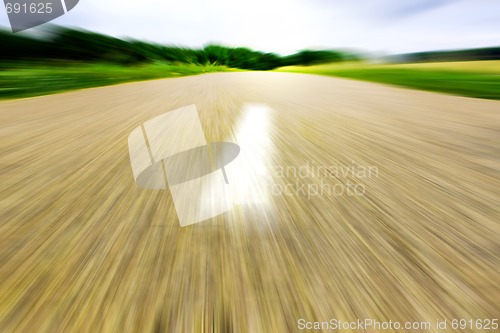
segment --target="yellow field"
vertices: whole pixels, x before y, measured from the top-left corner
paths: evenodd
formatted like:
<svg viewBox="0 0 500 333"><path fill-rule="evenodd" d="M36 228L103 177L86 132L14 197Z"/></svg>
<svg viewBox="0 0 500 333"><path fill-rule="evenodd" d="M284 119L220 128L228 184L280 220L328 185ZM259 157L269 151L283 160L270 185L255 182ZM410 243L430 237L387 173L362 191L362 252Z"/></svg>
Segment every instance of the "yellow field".
<svg viewBox="0 0 500 333"><path fill-rule="evenodd" d="M289 66L278 69L277 71L290 72L322 72L331 70L350 69L377 68L397 68L420 69L445 70L475 72L496 73L500 73L500 60L490 60L488 61L471 61L449 62L412 63L398 64L377 63L363 62L356 62L336 63L311 66Z"/></svg>

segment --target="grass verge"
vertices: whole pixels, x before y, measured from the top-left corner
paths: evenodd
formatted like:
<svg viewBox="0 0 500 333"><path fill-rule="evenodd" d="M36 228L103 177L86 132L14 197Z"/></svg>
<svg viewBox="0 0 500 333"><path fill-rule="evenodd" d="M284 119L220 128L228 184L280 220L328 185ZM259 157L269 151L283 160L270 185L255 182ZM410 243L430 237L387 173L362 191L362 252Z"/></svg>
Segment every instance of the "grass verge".
<svg viewBox="0 0 500 333"><path fill-rule="evenodd" d="M323 65L303 67L284 67L277 71L300 73L305 73L334 76L390 84L412 88L478 98L500 100L500 61L480 62L440 63L426 64L373 65L360 63Z"/></svg>
<svg viewBox="0 0 500 333"><path fill-rule="evenodd" d="M128 82L193 75L212 72L228 71L232 69L220 66L179 65L159 64L149 64L137 66L123 66L107 64L64 64L17 63L13 64L0 64L0 99L23 98L50 94L78 89L104 86Z"/></svg>

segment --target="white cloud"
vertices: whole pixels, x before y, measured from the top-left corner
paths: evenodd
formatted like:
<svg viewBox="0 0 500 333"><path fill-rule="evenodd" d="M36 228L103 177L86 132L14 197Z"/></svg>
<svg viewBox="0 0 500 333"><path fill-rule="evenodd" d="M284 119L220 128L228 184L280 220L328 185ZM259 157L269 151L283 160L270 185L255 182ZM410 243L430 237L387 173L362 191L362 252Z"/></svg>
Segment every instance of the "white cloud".
<svg viewBox="0 0 500 333"><path fill-rule="evenodd" d="M266 51L289 53L308 47L339 48L354 48L371 51L383 51L395 53L429 50L488 46L500 44L500 2L492 0L357 0L259 0L249 1L227 0L186 0L182 1L164 0L81 0L76 8L53 22L60 25L79 27L119 37L130 37L163 43L197 47L213 42L234 46L246 46ZM0 14L0 24L6 26L8 22L6 13Z"/></svg>

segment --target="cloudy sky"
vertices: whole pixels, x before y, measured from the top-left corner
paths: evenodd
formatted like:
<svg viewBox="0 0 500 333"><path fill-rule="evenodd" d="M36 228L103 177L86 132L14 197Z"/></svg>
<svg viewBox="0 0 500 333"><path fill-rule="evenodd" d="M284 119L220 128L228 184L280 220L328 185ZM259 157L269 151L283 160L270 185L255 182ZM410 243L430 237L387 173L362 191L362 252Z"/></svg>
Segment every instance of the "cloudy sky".
<svg viewBox="0 0 500 333"><path fill-rule="evenodd" d="M120 37L130 37L168 44L178 44L193 47L197 47L215 42L231 46L247 46L255 49L286 54L305 48L348 48L385 53L401 53L428 50L466 48L500 45L500 0L250 0L243 1L237 0L80 0L79 5L66 15L55 20L56 24L83 28ZM0 25L5 27L9 24L5 11L0 10Z"/></svg>

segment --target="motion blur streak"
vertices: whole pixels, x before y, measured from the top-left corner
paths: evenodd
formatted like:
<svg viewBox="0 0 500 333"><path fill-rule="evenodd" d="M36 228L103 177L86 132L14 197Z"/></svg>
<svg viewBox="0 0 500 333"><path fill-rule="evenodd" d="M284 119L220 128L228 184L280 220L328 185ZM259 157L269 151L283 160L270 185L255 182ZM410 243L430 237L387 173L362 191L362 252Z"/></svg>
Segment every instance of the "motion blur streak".
<svg viewBox="0 0 500 333"><path fill-rule="evenodd" d="M253 205L255 209L266 209L269 204L268 182L270 182L272 162L270 157L272 153L272 140L269 132L271 127L269 116L271 111L268 106L254 103L243 104L241 117L236 121L236 125L234 139L241 148L240 155L237 159L226 168L230 179L230 192L232 200L235 204L248 205Z"/></svg>
<svg viewBox="0 0 500 333"><path fill-rule="evenodd" d="M0 189L1 193L0 258L0 332L297 332L297 320L320 321L335 318L344 321L371 318L381 321L430 321L459 318L498 318L500 314L500 225L500 102L436 94L355 81L296 74L254 72L209 74L201 76L136 83L0 103ZM378 167L378 177L357 180L367 189L363 196L286 194L268 196L267 209L243 202L225 214L196 225L180 228L169 191L142 190L135 185L130 166L127 145L128 133L148 119L189 104L196 104L207 141L244 143L240 136L257 141L256 164L298 168L312 162L319 166L356 164ZM285 185L296 181L268 171L267 178L270 184ZM267 105L260 115L245 114L244 103ZM331 185L347 180L328 176L324 181ZM299 181L317 184L316 177Z"/></svg>

